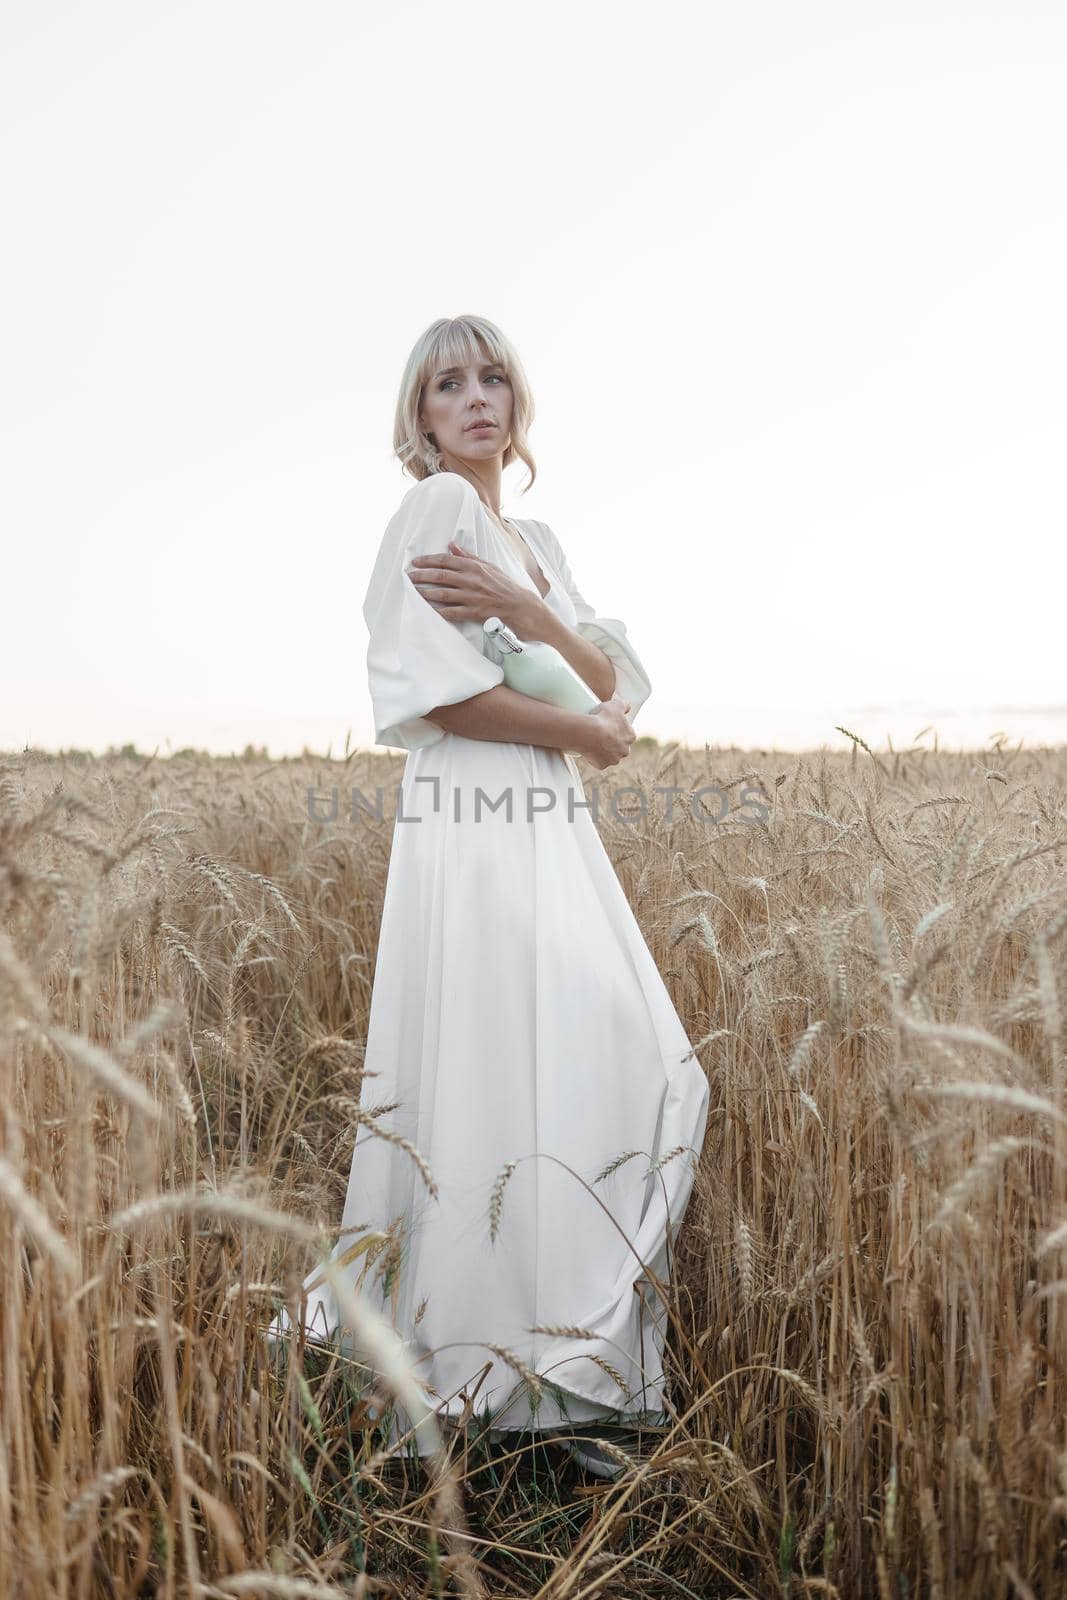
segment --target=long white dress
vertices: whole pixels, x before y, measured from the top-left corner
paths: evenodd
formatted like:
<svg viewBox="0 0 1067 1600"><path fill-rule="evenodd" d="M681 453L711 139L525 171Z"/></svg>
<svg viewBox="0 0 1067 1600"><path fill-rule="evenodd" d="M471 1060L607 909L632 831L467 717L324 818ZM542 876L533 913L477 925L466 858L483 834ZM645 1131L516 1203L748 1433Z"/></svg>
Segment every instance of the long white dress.
<svg viewBox="0 0 1067 1600"><path fill-rule="evenodd" d="M706 1127L709 1086L599 836L574 761L555 749L447 734L424 716L437 705L459 702L503 682L503 671L480 622L450 622L421 595L403 570L414 555L447 552L450 539L539 589L467 480L445 471L413 485L386 528L363 606L370 636L367 663L377 742L407 749L385 892L366 1044L362 1106L399 1105L377 1120L421 1151L439 1189L435 1198L406 1149L359 1127L335 1258L368 1229L400 1224L388 1274L358 1256L342 1269L401 1334L425 1397L441 1417L457 1415L472 1392L477 1415L496 1429L548 1428L594 1419L662 1418L662 1309L643 1283L644 1263L666 1278L668 1218L673 1239L687 1204ZM544 522L516 522L549 584L546 603L611 657L632 722L650 692L649 680L620 620L599 617L578 590L559 542ZM317 1268L305 1278L307 1336L351 1342L330 1287L316 1286ZM527 1382L487 1346L509 1349L546 1380L536 1409ZM495 1242L489 1235L494 1183L515 1162L500 1196ZM583 1330L595 1337L530 1332L536 1326ZM412 1424L398 1404L391 1437ZM679 1146L686 1147L649 1176L651 1166ZM632 1152L610 1175L595 1183L603 1168ZM284 1310L271 1328L289 1329Z"/></svg>

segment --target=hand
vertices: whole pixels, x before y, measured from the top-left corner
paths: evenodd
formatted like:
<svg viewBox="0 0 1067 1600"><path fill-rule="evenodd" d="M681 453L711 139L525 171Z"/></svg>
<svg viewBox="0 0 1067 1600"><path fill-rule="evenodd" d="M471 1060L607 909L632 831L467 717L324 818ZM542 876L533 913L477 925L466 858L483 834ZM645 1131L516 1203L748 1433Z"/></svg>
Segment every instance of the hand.
<svg viewBox="0 0 1067 1600"><path fill-rule="evenodd" d="M616 693L608 700L604 701L584 718L587 728L580 753L598 770L603 770L625 759L636 736L627 714L632 705Z"/></svg>
<svg viewBox="0 0 1067 1600"><path fill-rule="evenodd" d="M450 541L449 551L413 557L405 571L423 598L441 615L451 621L484 621L496 615L525 642L538 640L541 618L547 608L541 596L514 581L498 566L473 554L454 541Z"/></svg>

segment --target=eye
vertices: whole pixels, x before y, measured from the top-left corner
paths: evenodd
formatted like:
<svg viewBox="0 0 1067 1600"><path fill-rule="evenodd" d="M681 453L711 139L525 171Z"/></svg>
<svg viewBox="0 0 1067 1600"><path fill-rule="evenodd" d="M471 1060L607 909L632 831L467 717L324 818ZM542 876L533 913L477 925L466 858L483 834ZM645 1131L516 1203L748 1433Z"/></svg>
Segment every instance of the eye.
<svg viewBox="0 0 1067 1600"><path fill-rule="evenodd" d="M458 380L451 378L445 378L439 385L439 391L444 391L452 384L458 384ZM507 379L506 374L497 372L488 374L488 378L495 378L498 383L506 383Z"/></svg>

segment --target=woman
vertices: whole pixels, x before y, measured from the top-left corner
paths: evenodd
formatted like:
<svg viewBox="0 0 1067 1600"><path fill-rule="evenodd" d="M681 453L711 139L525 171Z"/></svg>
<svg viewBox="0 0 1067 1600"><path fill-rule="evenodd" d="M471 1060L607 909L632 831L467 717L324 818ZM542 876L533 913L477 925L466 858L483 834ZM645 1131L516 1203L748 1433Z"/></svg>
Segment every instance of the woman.
<svg viewBox="0 0 1067 1600"><path fill-rule="evenodd" d="M662 1421L662 1318L652 1317L645 1267L665 1278L668 1246L686 1207L705 1129L709 1088L597 832L571 752L601 771L626 757L650 682L621 621L598 617L579 591L559 542L547 524L500 515L502 469L518 456L535 472L526 437L534 409L518 356L493 323L471 316L432 323L411 351L397 404L394 449L415 482L387 527L367 588L368 670L377 742L407 749L386 885L365 1055L364 1105L385 1106L376 1126L409 1142L425 1160L435 1188L403 1144L364 1131L354 1153L336 1258L369 1228L392 1232L385 1269L368 1272L365 1252L343 1269L385 1310L405 1342L426 1396L442 1417L460 1414L468 1398L495 1429L563 1430L568 1423ZM523 640L551 643L602 702L589 714L561 710L511 689L482 623L497 615ZM306 1280L308 1334L329 1339L340 1326L337 1301L313 1271ZM540 1395L505 1358L504 1349L544 1379ZM410 1423L397 1407L392 1438Z"/></svg>

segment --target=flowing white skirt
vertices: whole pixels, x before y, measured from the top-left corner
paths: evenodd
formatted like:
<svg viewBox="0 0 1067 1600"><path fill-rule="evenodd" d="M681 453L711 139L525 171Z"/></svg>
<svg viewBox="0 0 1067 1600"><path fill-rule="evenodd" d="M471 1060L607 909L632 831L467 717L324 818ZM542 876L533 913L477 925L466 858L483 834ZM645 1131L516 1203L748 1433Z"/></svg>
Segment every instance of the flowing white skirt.
<svg viewBox="0 0 1067 1600"><path fill-rule="evenodd" d="M709 1086L593 822L578 772L570 758L552 749L449 735L408 755L392 843L368 1029L361 1107L400 1104L378 1121L418 1147L438 1188L433 1196L408 1151L359 1127L335 1259L366 1230L400 1226L387 1275L360 1255L342 1270L401 1335L424 1395L441 1417L458 1415L473 1393L476 1413L495 1428L550 1428L574 1421L662 1418L664 1315L643 1280L646 1267L667 1278L668 1224L673 1240L689 1198L707 1122ZM317 1267L306 1276L306 1325L311 1338L347 1337L330 1287L313 1288ZM526 1380L489 1345L508 1350L546 1381L537 1408ZM392 1437L412 1424L398 1404ZM290 1329L284 1310L271 1326L273 1337ZM493 1192L508 1162L515 1164L492 1207Z"/></svg>

